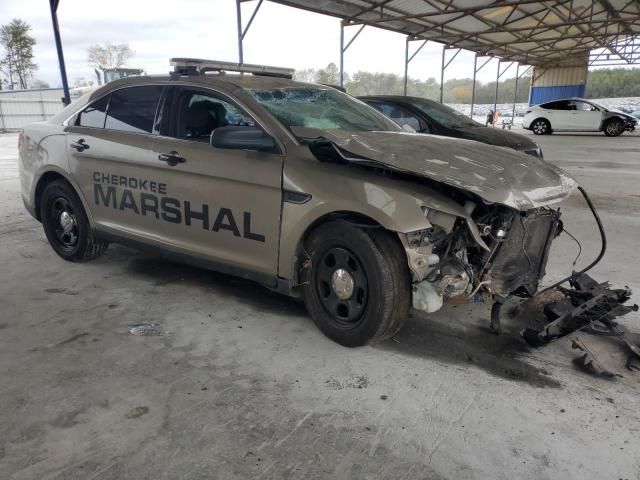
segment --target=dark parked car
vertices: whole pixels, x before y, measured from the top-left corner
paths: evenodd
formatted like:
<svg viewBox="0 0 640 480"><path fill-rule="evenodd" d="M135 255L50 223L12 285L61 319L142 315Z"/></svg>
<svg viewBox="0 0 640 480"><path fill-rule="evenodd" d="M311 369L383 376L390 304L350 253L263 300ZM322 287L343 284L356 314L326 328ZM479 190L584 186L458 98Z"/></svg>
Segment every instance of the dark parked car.
<svg viewBox="0 0 640 480"><path fill-rule="evenodd" d="M542 158L542 152L539 146L526 136L509 131L486 127L456 110L438 102L418 97L402 96L367 96L359 98L385 115L401 126L407 125L419 132L473 140L493 145L510 148Z"/></svg>

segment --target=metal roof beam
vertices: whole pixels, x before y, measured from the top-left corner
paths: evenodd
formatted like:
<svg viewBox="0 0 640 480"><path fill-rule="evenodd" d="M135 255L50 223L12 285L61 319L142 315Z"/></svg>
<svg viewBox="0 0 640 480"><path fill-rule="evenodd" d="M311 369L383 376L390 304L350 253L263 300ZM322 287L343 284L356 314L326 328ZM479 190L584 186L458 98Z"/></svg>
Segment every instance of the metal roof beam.
<svg viewBox="0 0 640 480"><path fill-rule="evenodd" d="M522 0L518 1L496 1L489 5L461 8L449 8L445 5L441 10L438 5L431 2L425 2L437 9L437 11L431 12L427 12L420 14L408 14L396 17L397 20L404 20L420 18L425 18L444 15L457 14L463 14L464 17L481 11L507 7L516 7L528 4L538 4L542 2L539 0ZM360 13L347 17L356 23L360 22L357 18ZM366 8L363 12L371 11L377 7L372 5L372 8ZM451 0L446 5L452 5ZM378 20L372 22L379 22L385 20ZM382 2L386 4L387 2Z"/></svg>

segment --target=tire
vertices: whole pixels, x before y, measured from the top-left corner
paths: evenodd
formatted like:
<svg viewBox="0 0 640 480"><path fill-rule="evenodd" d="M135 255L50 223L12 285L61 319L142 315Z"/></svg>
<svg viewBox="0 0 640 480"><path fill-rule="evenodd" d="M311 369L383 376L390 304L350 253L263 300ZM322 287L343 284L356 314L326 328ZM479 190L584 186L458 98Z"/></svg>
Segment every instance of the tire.
<svg viewBox="0 0 640 480"><path fill-rule="evenodd" d="M62 180L56 180L45 186L41 198L40 211L45 234L52 248L59 256L68 261L81 262L91 260L101 256L108 247L108 243L96 239L91 231L87 217L81 201L73 188L66 182Z"/></svg>
<svg viewBox="0 0 640 480"><path fill-rule="evenodd" d="M375 228L359 228L346 221L332 221L317 228L305 241L305 248L308 258L301 276L304 280L301 293L306 307L314 322L327 337L344 346L353 347L384 341L399 332L408 315L411 298L411 281L405 253L401 245L391 232Z"/></svg>
<svg viewBox="0 0 640 480"><path fill-rule="evenodd" d="M615 137L621 135L625 129L623 120L616 118L610 120L606 123L604 127L604 134L610 137Z"/></svg>
<svg viewBox="0 0 640 480"><path fill-rule="evenodd" d="M551 126L548 120L540 118L533 121L530 126L530 130L537 135L545 135L551 133Z"/></svg>

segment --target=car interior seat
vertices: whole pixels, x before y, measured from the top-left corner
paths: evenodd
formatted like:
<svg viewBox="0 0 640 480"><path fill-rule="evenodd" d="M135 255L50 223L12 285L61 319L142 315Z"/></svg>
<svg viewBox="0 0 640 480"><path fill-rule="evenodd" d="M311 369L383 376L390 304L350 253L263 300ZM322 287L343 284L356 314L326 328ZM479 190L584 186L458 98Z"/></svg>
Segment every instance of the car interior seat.
<svg viewBox="0 0 640 480"><path fill-rule="evenodd" d="M227 111L224 106L220 103L204 100L193 103L188 107L186 116L184 138L194 139L204 141L208 139L215 128L228 125L226 118Z"/></svg>

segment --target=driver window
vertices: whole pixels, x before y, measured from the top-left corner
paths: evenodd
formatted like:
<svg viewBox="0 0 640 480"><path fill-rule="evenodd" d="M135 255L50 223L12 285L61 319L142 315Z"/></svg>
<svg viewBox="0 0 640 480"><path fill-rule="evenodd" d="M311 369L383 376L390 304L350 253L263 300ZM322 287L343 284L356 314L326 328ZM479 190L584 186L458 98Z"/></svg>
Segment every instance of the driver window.
<svg viewBox="0 0 640 480"><path fill-rule="evenodd" d="M183 90L178 96L178 115L177 134L178 138L209 143L210 134L217 128L228 126L256 126L255 122L249 115L238 107L216 96L197 90Z"/></svg>
<svg viewBox="0 0 640 480"><path fill-rule="evenodd" d="M585 102L575 101L577 102L574 102L576 106L576 110L581 111L596 111L596 108L592 106L592 105Z"/></svg>

